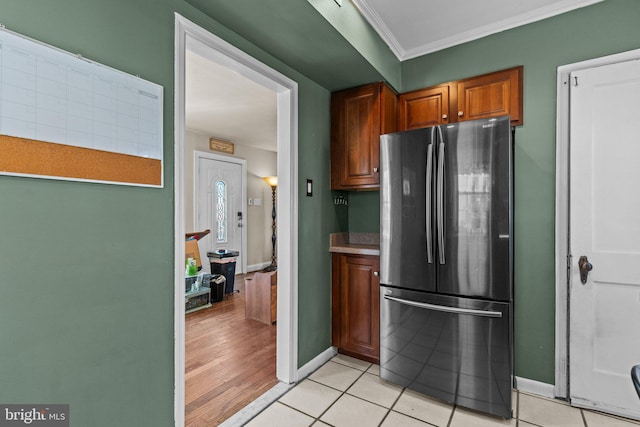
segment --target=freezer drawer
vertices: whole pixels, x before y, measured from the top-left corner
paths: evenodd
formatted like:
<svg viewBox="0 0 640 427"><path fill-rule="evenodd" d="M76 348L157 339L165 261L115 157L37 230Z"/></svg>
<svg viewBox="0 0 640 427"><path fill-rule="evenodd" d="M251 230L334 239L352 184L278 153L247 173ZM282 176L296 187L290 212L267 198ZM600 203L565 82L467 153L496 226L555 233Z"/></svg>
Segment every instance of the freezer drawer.
<svg viewBox="0 0 640 427"><path fill-rule="evenodd" d="M386 380L445 401L505 418L511 418L512 364L512 353L511 312L509 303L505 303L446 296L406 290L381 287L381 338L380 361L381 377Z"/></svg>

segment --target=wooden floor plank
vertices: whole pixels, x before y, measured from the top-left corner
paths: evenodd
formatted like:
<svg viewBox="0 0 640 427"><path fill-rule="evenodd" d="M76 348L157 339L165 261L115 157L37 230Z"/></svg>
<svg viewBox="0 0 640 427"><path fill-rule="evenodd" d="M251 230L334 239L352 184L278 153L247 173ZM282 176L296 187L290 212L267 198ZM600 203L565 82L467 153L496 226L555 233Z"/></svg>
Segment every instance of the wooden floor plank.
<svg viewBox="0 0 640 427"><path fill-rule="evenodd" d="M245 319L244 292L244 276L238 275L235 279L235 288L241 292L225 296L224 300L213 304L211 308L205 309L186 315L185 358L185 427L217 426L278 383L276 373L276 326Z"/></svg>

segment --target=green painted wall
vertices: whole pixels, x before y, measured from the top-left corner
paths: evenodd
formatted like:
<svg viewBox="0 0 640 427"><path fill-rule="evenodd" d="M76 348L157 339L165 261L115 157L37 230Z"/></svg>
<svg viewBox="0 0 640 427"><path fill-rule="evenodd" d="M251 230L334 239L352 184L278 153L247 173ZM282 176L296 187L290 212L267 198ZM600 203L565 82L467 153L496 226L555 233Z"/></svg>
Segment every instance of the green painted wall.
<svg viewBox="0 0 640 427"><path fill-rule="evenodd" d="M350 232L362 232L379 233L380 229L380 213L379 209L380 197L379 191L367 191L349 192L348 223Z"/></svg>
<svg viewBox="0 0 640 427"><path fill-rule="evenodd" d="M299 163L298 167L299 179L299 250L298 327L298 366L302 366L330 346L331 341L330 282L330 273L331 257L329 251L329 234L339 229L338 216L333 207L330 185L330 151L329 146L330 136L329 115L330 95L326 90L314 85L300 86L300 98L304 100L299 107ZM313 196L306 197L306 179L313 179Z"/></svg>
<svg viewBox="0 0 640 427"><path fill-rule="evenodd" d="M515 371L518 376L554 384L555 318L554 251L556 92L557 66L634 49L640 48L640 2L632 0L609 0L589 7L412 60L403 63L403 92L450 80L472 76L517 65L524 65L524 103L525 125L517 128L515 150Z"/></svg>
<svg viewBox="0 0 640 427"><path fill-rule="evenodd" d="M0 0L0 17L7 28L158 83L165 88L164 129L165 189L152 189L0 176L0 402L71 403L73 426L173 426L173 116L174 12L178 12L299 83L299 363L300 367L330 345L330 261L327 234L336 231L376 231L379 223L377 192L350 193L350 210L334 205L329 187L329 91L333 86L367 82L376 74L358 58L353 69L336 60L314 81L295 70L313 70L317 53L308 49L309 60L297 58L302 40L271 39L261 48L239 35L260 36L234 11L211 9L208 15L181 0L59 0L55 2ZM553 235L556 66L640 47L640 4L633 0L609 0L604 3L403 63L402 70L403 91L520 64L525 65L525 125L518 129L516 152L516 374L553 384ZM314 179L314 197L304 196L304 179ZM240 9L257 4L242 0ZM326 81L329 72L338 83ZM223 21L233 23L233 32ZM287 15L283 22L296 21Z"/></svg>
<svg viewBox="0 0 640 427"><path fill-rule="evenodd" d="M164 189L154 189L0 176L0 403L70 403L73 426L172 426L174 385L173 176L174 11L176 11L295 80L299 85L300 240L299 305L299 362L301 366L330 345L330 263L328 235L339 227L329 188L329 92L201 12L181 0L58 0L54 2L0 0L0 20L10 29L163 85L164 89ZM314 178L315 192L312 198L303 197L303 178Z"/></svg>
<svg viewBox="0 0 640 427"><path fill-rule="evenodd" d="M0 177L0 349L0 401L8 403L69 403L73 426L173 426L173 188L172 184L173 96L173 13L167 1L131 4L128 0L101 1L65 0L52 3L28 0L23 2L1 1L0 8L1 21L7 28L160 84L165 88L164 189L154 189L12 177Z"/></svg>

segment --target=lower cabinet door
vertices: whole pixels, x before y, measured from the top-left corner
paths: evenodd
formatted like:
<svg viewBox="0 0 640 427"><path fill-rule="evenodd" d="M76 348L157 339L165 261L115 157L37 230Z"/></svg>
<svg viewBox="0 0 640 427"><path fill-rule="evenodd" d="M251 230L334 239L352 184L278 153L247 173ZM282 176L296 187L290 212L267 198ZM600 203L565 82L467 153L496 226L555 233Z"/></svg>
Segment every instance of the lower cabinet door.
<svg viewBox="0 0 640 427"><path fill-rule="evenodd" d="M380 322L379 257L373 256L334 254L333 259L332 311L333 345L337 346L343 353L377 363L379 362L380 346Z"/></svg>

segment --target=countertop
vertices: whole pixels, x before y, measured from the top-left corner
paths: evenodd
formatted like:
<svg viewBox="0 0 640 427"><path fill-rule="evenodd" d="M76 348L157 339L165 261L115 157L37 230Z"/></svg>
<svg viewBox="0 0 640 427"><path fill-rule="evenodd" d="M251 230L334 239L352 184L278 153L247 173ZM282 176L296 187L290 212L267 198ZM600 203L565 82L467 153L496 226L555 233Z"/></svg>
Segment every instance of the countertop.
<svg viewBox="0 0 640 427"><path fill-rule="evenodd" d="M339 253L380 256L379 241L379 233L354 233L330 233L330 252Z"/></svg>

